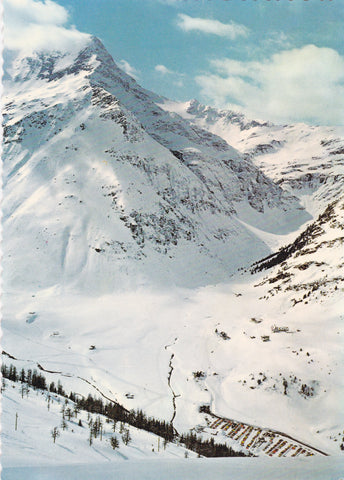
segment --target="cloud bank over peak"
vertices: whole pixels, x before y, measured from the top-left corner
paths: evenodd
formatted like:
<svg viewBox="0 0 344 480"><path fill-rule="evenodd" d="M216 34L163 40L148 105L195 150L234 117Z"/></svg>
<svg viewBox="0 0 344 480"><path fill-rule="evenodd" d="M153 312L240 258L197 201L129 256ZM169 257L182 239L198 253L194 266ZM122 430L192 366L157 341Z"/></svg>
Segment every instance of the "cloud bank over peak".
<svg viewBox="0 0 344 480"><path fill-rule="evenodd" d="M73 27L66 26L69 18L68 11L62 6L51 0L3 0L4 18L4 48L10 50L16 50L25 53L36 50L58 50L71 52L79 49L90 39L90 35L80 32Z"/></svg>
<svg viewBox="0 0 344 480"><path fill-rule="evenodd" d="M196 76L196 81L200 86L203 95L218 107L230 107L234 105L251 116L268 119L275 121L297 121L301 117L312 123L339 125L344 123L344 59L336 50L329 48L321 48L314 45L306 45L300 48L281 51L262 61L240 61L227 58L215 59L210 62L211 72Z"/></svg>

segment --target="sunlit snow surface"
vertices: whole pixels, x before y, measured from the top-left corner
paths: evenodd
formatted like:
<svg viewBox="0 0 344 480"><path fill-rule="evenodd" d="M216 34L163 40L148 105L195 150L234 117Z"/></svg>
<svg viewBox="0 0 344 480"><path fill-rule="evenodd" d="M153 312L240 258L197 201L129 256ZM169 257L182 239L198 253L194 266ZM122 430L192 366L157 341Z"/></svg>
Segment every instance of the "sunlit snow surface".
<svg viewBox="0 0 344 480"><path fill-rule="evenodd" d="M243 282L230 285L215 286L197 290L151 291L145 289L95 298L82 296L62 295L57 292L47 291L35 296L7 299L3 323L3 349L23 361L19 364L32 369L38 361L44 368L73 375L60 379L67 388L87 395L90 386L77 379L78 375L92 381L108 396L120 402L127 408L142 408L150 415L160 418L171 419L173 413L172 398L167 380L170 360L173 353L173 374L171 380L174 392L178 394L175 427L182 432L205 422L198 410L202 404L209 405L214 413L260 426L278 429L329 453L340 453L339 446L344 423L340 399L343 391L341 338L343 334L342 326L341 293L335 291L326 303L298 304L291 308L290 296L272 297L267 301L258 299L259 294L267 291ZM313 379L319 383L312 398L304 398L299 392L302 383L309 384ZM287 395L283 395L282 379L295 376L301 381L290 385ZM272 324L287 325L292 333L271 334ZM196 382L193 372L205 372L205 378ZM259 386L257 382L262 372L268 379ZM231 339L225 341L216 331L225 332ZM270 335L272 341L265 343L261 340L262 335ZM37 318L29 324L30 312L35 312ZM131 401L126 398L126 392L135 395ZM58 376L48 376L49 381L57 381ZM260 323L252 322L252 318L260 319ZM95 350L88 349L95 344ZM323 321L326 317L326 329Z"/></svg>
<svg viewBox="0 0 344 480"><path fill-rule="evenodd" d="M314 217L342 193L343 172L340 131L293 126L250 125L248 130L224 122L222 114L212 111L214 118L204 117L202 107L163 105L163 100L141 88L117 68L97 40L92 42L73 73L66 71L46 81L19 61L16 72L17 79L8 90L4 216L4 241L3 350L16 357L16 368L44 368L68 375L46 374L47 382L61 380L65 388L86 395L95 392L84 379L127 408L141 408L149 415L169 421L173 417L172 386L176 404L175 428L180 432L207 426L199 408L206 405L215 414L261 427L277 429L334 456L290 461L270 459L170 460L152 461L152 436L137 431L132 445L114 453L106 443L89 448L82 430L68 431L53 445L49 430L60 421L58 409L48 412L43 399L36 395L27 399L7 386L3 404L3 479L77 479L238 479L339 480L341 476L340 446L343 434L343 298L341 273L344 264L342 239L343 209L337 204L336 218L324 226L324 233L310 245L314 249L289 259L279 277L279 265L270 272L235 274L236 270L293 241L311 215L300 209L299 200ZM172 445L160 456L183 457L184 449ZM271 325L288 326L289 332L272 333ZM13 433L14 412L19 412L19 430ZM302 395L302 384L313 387L312 396ZM221 431L216 440L231 442ZM321 285L307 296L314 281ZM288 380L288 392L283 393L283 380ZM198 127L203 127L224 138L216 137ZM284 192L268 178L283 184Z"/></svg>

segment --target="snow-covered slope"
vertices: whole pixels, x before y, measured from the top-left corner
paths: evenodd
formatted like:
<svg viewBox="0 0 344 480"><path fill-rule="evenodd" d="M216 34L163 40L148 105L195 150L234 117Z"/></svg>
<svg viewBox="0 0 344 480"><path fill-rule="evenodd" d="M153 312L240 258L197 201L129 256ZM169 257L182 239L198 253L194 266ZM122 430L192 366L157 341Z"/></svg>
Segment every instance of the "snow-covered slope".
<svg viewBox="0 0 344 480"><path fill-rule="evenodd" d="M344 197L331 203L321 215L300 234L292 244L281 248L278 252L256 263L252 270L260 271L277 266L272 272L262 280L261 285L271 285L267 298L280 292L293 291L295 295L294 304L302 302L307 304L312 300L317 300L322 303L325 297L332 296L338 289L342 290L344 279L343 273L344 259Z"/></svg>
<svg viewBox="0 0 344 480"><path fill-rule="evenodd" d="M247 448L255 454L266 454L265 443L258 450L252 439L263 429L278 430L298 441L329 454L339 454L343 438L344 419L341 404L344 388L342 376L343 354L342 348L343 324L343 199L334 202L290 244L253 266L254 274L245 271L232 278L231 284L167 291L146 288L93 298L63 294L57 289L27 294L6 296L3 326L4 336L3 349L20 360L38 363L48 370L68 375L68 386L80 389L78 377L87 378L105 393L129 408L142 408L149 414L172 421L179 432L193 429L208 438L214 435L218 441L225 441L235 448ZM242 444L243 438L230 437L232 430L213 429L208 426L214 422L213 414L224 419L223 428L228 420L254 428Z"/></svg>
<svg viewBox="0 0 344 480"><path fill-rule="evenodd" d="M306 207L313 215L317 215L332 201L343 193L344 187L344 131L343 127L310 126L305 124L283 125L277 125L264 121L249 120L243 114L225 110L220 110L200 104L196 99L185 103L166 101L162 102L161 107L171 112L176 112L191 123L222 137L242 154L253 161L267 176L277 182L283 189L299 198Z"/></svg>
<svg viewBox="0 0 344 480"><path fill-rule="evenodd" d="M6 285L39 288L68 284L92 291L109 292L116 286L134 281L136 285L147 281L191 286L221 281L237 268L269 253L269 247L237 219L243 220L263 230L279 234L293 231L309 217L294 198L287 194L222 139L190 124L179 116L163 111L155 102L162 100L141 88L136 82L117 67L98 39L93 38L76 56L42 53L13 60L7 70L4 106L4 268Z"/></svg>
<svg viewBox="0 0 344 480"><path fill-rule="evenodd" d="M59 395L23 387L19 384L6 380L2 393L2 430L6 432L2 436L2 466L37 466L48 465L52 468L57 465L66 465L85 463L106 463L124 460L134 460L173 458L184 458L186 450L190 459L198 454L172 443L163 444L163 439L151 433L143 431L134 427L124 424L121 433L119 421L113 432L113 422L106 422L104 415L90 414L84 411L75 411L74 402L67 400ZM98 418L102 425L102 434L93 439L90 446L90 420L94 424ZM127 445L122 438L125 430L129 430L130 440ZM62 416L62 409L70 409L73 413L69 420L67 415ZM118 440L118 447L113 449L110 442L112 437ZM52 432L56 427L58 435L54 442ZM63 427L60 426L65 419Z"/></svg>
<svg viewBox="0 0 344 480"><path fill-rule="evenodd" d="M40 365L57 378L63 377L67 387L86 396L90 384L128 408L141 408L149 415L171 421L179 432L190 430L246 451L247 444L210 425L214 415L258 430L279 432L328 454L339 454L344 422L340 400L344 391L341 369L343 362L340 341L342 334L342 240L343 212L341 196L342 160L340 133L320 128L293 126L278 127L268 123L248 122L241 115L223 114L194 104L176 104L145 90L117 67L98 39L92 38L82 50L73 54L37 53L12 60L5 77L4 187L3 218L4 242L3 349L18 362ZM235 271L272 254L283 243L286 257L267 272ZM326 179L304 184L304 175L324 164ZM312 217L300 204L304 203L311 214L324 214L313 225L303 226ZM287 331L272 331L271 326L287 327ZM266 455L257 446L251 453ZM10 436L9 449L16 441ZM88 380L81 387L80 378Z"/></svg>
<svg viewBox="0 0 344 480"><path fill-rule="evenodd" d="M46 478L50 480L81 478L86 480L95 478L132 480L137 479L210 479L227 479L229 472L232 479L241 480L259 478L276 479L276 468L284 467L279 479L302 479L309 478L323 480L339 478L343 467L343 459L338 457L313 457L309 459L233 459L212 459L196 458L197 454L173 443L165 444L155 435L129 427L131 440L127 446L123 441L118 422L114 434L112 422L107 423L105 418L95 414L85 415L85 412L77 412L77 419L74 412L70 421L66 415L63 429L61 425L63 408L73 410L72 402L65 404L65 399L57 395L48 395L31 389L22 395L20 385L6 380L6 387L3 391L2 428L7 433L2 435L2 466L1 479L6 480L34 480ZM100 420L102 424L102 433L89 444L89 424ZM118 446L115 450L111 447L110 438L117 438ZM59 433L54 443L52 434L55 427Z"/></svg>
<svg viewBox="0 0 344 480"><path fill-rule="evenodd" d="M245 274L230 285L210 286L197 290L152 291L147 289L92 298L82 295L63 295L58 291L37 292L34 296L23 294L4 297L3 349L20 360L38 363L45 369L68 375L62 379L68 390L81 391L77 377L87 378L108 396L117 400L127 408L141 408L149 415L173 421L176 429L181 432L194 428L200 432L207 427L206 415L200 412L201 407L208 407L213 414L258 427L274 429L330 454L339 454L344 422L340 399L343 394L341 339L343 335L342 300L342 286L322 303L315 300L294 304L295 291L287 291L266 300L271 285L260 285L262 276ZM289 328L289 332L272 333L272 325ZM205 430L204 435L211 435L212 431ZM270 341L262 341L268 335Z"/></svg>

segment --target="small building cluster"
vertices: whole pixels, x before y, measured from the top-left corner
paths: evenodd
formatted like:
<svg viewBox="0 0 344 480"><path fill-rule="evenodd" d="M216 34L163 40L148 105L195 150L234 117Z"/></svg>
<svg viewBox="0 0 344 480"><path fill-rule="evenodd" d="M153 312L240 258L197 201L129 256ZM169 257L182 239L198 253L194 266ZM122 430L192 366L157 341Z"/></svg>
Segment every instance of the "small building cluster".
<svg viewBox="0 0 344 480"><path fill-rule="evenodd" d="M271 326L271 331L274 333L285 332L289 332L289 327L285 326L276 326L275 324Z"/></svg>

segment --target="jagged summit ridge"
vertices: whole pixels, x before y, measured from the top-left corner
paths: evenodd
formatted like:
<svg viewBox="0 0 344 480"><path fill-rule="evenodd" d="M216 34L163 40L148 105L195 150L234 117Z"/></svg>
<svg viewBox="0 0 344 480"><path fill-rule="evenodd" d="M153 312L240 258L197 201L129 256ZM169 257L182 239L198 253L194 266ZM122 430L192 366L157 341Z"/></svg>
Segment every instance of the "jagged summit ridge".
<svg viewBox="0 0 344 480"><path fill-rule="evenodd" d="M244 157L249 159L270 178L282 187L284 191L296 196L314 217L320 214L332 200L341 198L344 182L343 170L344 160L344 127L311 126L304 124L277 125L272 123L248 119L241 113L205 106L196 101L184 103L164 101L162 107L171 112L177 112L191 123L207 130L220 136L237 149Z"/></svg>
<svg viewBox="0 0 344 480"><path fill-rule="evenodd" d="M273 124L265 121L249 120L243 113L231 110L220 110L213 107L204 105L200 103L197 99L192 99L186 107L186 113L195 117L204 119L206 122L211 124L212 122L221 120L224 124L231 125L231 124L236 125L242 130L248 130L253 127L260 126L267 126L271 127Z"/></svg>

